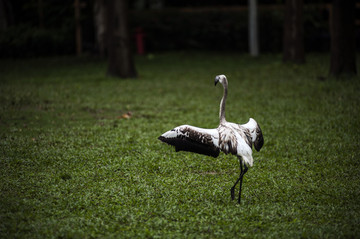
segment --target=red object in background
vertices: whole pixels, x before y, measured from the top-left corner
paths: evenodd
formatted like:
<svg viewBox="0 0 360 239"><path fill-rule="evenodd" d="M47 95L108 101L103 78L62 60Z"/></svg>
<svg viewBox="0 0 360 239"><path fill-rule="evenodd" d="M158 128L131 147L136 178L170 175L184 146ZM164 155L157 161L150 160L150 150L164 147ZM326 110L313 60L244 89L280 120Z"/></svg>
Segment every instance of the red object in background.
<svg viewBox="0 0 360 239"><path fill-rule="evenodd" d="M135 33L136 42L137 50L137 54L142 55L145 53L144 44L144 39L145 35L142 28L141 27L137 27L139 28L136 28Z"/></svg>

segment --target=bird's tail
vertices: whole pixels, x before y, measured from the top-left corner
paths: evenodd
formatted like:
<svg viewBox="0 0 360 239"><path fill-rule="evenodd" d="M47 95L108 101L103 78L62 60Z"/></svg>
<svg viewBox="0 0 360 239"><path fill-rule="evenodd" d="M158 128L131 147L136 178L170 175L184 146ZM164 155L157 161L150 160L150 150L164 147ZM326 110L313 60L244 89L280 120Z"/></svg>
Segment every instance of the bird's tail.
<svg viewBox="0 0 360 239"><path fill-rule="evenodd" d="M242 125L243 127L249 129L251 135L252 141L256 150L259 151L262 147L264 143L264 140L262 132L259 124L252 118L250 118L247 124Z"/></svg>

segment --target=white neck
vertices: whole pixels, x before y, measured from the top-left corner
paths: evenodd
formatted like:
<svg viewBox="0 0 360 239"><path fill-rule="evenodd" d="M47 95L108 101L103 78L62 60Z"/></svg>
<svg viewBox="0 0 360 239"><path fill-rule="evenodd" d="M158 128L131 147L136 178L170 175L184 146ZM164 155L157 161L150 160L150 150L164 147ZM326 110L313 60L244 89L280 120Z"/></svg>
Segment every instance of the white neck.
<svg viewBox="0 0 360 239"><path fill-rule="evenodd" d="M220 103L220 110L219 114L220 124L226 122L225 115L225 108L227 95L228 85L227 80L223 80L225 81L222 84L224 89L223 94L223 96Z"/></svg>

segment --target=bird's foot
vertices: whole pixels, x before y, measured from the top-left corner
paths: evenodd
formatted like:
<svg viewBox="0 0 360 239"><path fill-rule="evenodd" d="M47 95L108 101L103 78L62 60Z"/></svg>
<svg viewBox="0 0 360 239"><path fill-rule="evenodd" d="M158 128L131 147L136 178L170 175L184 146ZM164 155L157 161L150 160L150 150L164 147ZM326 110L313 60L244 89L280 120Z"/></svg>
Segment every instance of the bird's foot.
<svg viewBox="0 0 360 239"><path fill-rule="evenodd" d="M231 199L234 200L235 198L235 187L232 187L231 190Z"/></svg>

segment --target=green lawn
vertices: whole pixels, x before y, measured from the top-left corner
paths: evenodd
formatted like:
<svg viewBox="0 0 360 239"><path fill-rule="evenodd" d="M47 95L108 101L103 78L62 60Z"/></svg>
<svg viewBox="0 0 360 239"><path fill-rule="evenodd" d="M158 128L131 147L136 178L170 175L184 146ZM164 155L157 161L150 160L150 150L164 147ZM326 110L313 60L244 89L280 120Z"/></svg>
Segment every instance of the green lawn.
<svg viewBox="0 0 360 239"><path fill-rule="evenodd" d="M329 60L328 55L308 55L306 65L282 64L280 55L265 55L255 59L244 55L190 52L158 54L135 58L139 79L123 80L105 77L106 63L94 59L54 58L0 61L0 238L234 238L360 238L360 77L341 80L327 79ZM214 87L214 77L219 74L227 74L229 82L229 95L227 103L227 121L246 123L251 116L262 126L265 142L263 149L254 153L254 166L245 174L241 206L230 199L230 189L240 173L236 156L222 154L216 159L201 155L183 152L175 153L174 148L160 142L156 137L176 126L186 124L207 128L217 128L219 104L222 94L222 86ZM133 112L130 119L121 118L128 111Z"/></svg>

